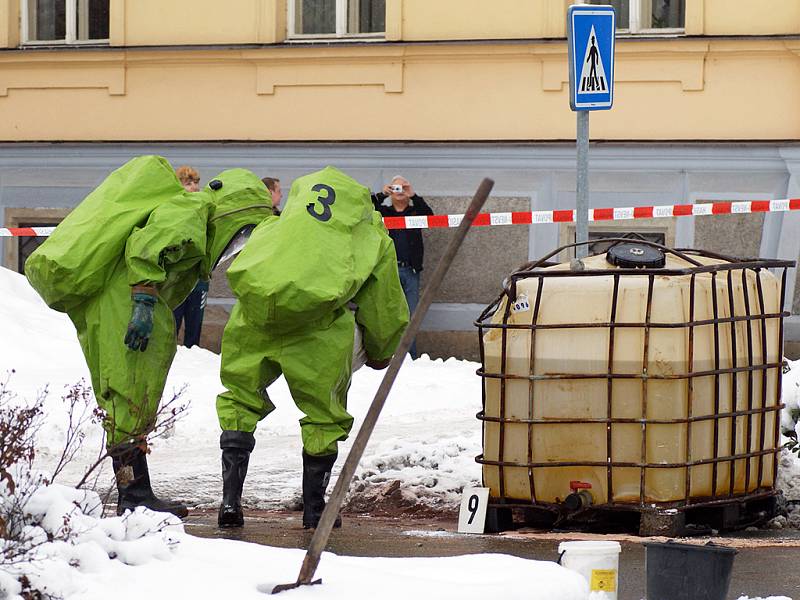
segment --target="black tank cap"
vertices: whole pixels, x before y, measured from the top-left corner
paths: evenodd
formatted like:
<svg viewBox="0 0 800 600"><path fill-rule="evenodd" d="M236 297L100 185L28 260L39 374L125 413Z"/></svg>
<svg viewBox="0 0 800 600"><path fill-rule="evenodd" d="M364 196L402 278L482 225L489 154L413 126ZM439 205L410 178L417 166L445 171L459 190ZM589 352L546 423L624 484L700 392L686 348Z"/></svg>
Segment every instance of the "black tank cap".
<svg viewBox="0 0 800 600"><path fill-rule="evenodd" d="M665 254L659 249L647 245L634 243L620 243L610 248L606 256L607 261L616 266L624 268L659 268L664 267L666 259Z"/></svg>
<svg viewBox="0 0 800 600"><path fill-rule="evenodd" d="M224 186L223 185L222 181L218 179L213 179L215 180L210 181L208 185L212 190L216 191L222 188Z"/></svg>

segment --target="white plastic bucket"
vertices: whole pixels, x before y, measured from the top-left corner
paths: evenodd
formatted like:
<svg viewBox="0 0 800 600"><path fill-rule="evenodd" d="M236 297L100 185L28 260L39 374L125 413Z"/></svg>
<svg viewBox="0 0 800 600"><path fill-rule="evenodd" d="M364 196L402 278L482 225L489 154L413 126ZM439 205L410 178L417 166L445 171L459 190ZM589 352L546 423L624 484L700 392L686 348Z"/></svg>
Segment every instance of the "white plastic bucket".
<svg viewBox="0 0 800 600"><path fill-rule="evenodd" d="M591 600L617 600L618 582L618 566L621 547L618 542L608 541L572 541L560 543L558 550L561 557L560 564L566 568L580 573L589 584Z"/></svg>

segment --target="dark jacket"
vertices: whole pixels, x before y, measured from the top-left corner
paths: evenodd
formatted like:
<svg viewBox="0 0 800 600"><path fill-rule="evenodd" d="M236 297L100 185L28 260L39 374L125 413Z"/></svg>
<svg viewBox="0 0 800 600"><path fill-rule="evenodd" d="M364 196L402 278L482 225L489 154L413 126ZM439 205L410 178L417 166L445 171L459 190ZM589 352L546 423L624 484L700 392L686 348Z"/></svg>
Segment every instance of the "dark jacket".
<svg viewBox="0 0 800 600"><path fill-rule="evenodd" d="M434 214L432 210L426 203L423 198L415 194L411 199L408 207L403 211L397 211L391 204L387 206L382 203L388 197L381 192L372 195L372 201L377 211L384 217L426 216ZM390 229L389 234L397 245L398 237L403 236L409 247L410 265L417 273L423 269L424 251L421 229Z"/></svg>

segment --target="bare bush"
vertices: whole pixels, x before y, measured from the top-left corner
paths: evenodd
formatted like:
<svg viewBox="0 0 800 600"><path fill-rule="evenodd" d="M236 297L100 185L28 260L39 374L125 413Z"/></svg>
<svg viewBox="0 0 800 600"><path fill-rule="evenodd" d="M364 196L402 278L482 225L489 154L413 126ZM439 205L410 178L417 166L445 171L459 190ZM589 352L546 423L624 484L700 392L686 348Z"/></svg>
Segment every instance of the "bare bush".
<svg viewBox="0 0 800 600"><path fill-rule="evenodd" d="M42 423L42 408L47 391L41 392L31 406L19 406L16 402L12 403L16 396L9 390L8 385L10 378L14 371L12 370L0 384L0 483L4 482L12 495L15 491L16 483L10 469L16 465L22 465L31 467L35 454L35 441L36 435Z"/></svg>
<svg viewBox="0 0 800 600"><path fill-rule="evenodd" d="M87 434L87 426L92 425L97 425L103 420L104 414L95 404L92 390L82 378L78 383L71 386L65 386L66 391L61 400L67 405L67 426L60 456L50 478L51 481L55 481L64 468L72 462L81 448Z"/></svg>
<svg viewBox="0 0 800 600"><path fill-rule="evenodd" d="M180 403L180 400L186 389L185 385L171 395L173 396L165 402L161 403L154 417L147 422L143 417L138 418L144 425L135 427L144 432L140 437L140 442L146 449L154 439L169 436L174 429L176 422L182 418L189 407L189 403ZM94 463L88 467L82 478L76 486L79 490L86 488L92 476L108 457L113 455L114 451L118 449L119 445L108 446L104 443ZM106 412L97 407L93 414L93 421L102 422L107 435L114 438L114 424ZM93 485L88 488L97 491L97 476L95 476ZM136 408L131 406L131 413L136 414Z"/></svg>
<svg viewBox="0 0 800 600"><path fill-rule="evenodd" d="M0 384L0 537L2 541L0 548L0 564L12 564L25 560L38 544L32 539L26 528L28 524L24 508L38 487L49 484L48 479L31 475L35 451L36 436L42 424L43 406L47 391L40 392L31 404L22 404L9 389L9 381L14 372L13 369Z"/></svg>
<svg viewBox="0 0 800 600"><path fill-rule="evenodd" d="M60 453L50 476L34 473L33 465L36 454L36 439L43 423L44 403L48 393L47 387L31 402L25 403L10 391L9 384L15 371L11 370L0 384L0 568L20 567L38 560L41 546L54 541L74 541L85 532L74 529L71 516L78 513L95 514L106 506L112 487L100 493L99 488L100 466L115 449L106 447L105 434L95 460L85 471L76 488L96 493L75 504L56 527L44 528L43 515L32 515L28 505L38 490L49 485L75 460L85 441L90 428L102 424L105 431L113 434L113 427L107 414L96 406L92 389L82 380L73 386L67 386L62 399L66 407L67 424ZM189 407L179 402L185 386L162 404L153 418L141 428L141 443L145 445L153 439L167 435ZM36 589L24 572L18 569L23 598L53 599L54 597ZM159 533L170 524L169 518L155 526L141 532L141 536ZM99 505L88 506L87 499L99 497Z"/></svg>

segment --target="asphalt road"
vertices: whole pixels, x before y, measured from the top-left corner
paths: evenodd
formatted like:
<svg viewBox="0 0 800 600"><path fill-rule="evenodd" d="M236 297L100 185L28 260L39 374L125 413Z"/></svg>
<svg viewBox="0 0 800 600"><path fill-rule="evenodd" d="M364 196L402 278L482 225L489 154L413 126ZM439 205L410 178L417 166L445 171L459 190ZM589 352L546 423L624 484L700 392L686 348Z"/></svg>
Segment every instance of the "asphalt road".
<svg viewBox="0 0 800 600"><path fill-rule="evenodd" d="M540 532L525 530L495 535L467 535L455 533L457 523L450 519L396 518L345 515L343 528L333 532L327 550L341 555L401 557L444 556L479 553L503 553L531 559L555 561L558 557L557 548L560 541L586 539L616 540L621 542L619 600L642 600L645 596L645 550L642 541L664 541L663 538L639 538L635 536ZM800 600L800 531L795 530L743 532L712 539L717 543L738 548L728 599L735 600L741 596L762 597L781 595ZM300 512L248 511L245 528L221 530L216 527L216 512L194 511L186 520L186 532L200 537L223 538L288 548L306 548L311 538L311 532L302 529ZM704 543L712 538L691 538L690 543ZM286 574L291 580L297 574Z"/></svg>

